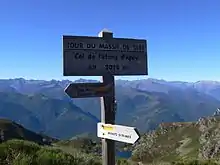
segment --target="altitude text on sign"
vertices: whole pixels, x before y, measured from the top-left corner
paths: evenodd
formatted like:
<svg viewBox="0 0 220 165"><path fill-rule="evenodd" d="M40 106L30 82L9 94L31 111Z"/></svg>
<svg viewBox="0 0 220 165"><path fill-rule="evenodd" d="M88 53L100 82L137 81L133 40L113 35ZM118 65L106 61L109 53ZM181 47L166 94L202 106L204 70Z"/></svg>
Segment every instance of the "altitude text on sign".
<svg viewBox="0 0 220 165"><path fill-rule="evenodd" d="M147 75L147 53L146 40L131 39L113 38L107 40L99 37L71 36L63 36L63 48L64 62L63 60L64 66L64 76L101 76L105 75L109 73L113 75Z"/></svg>

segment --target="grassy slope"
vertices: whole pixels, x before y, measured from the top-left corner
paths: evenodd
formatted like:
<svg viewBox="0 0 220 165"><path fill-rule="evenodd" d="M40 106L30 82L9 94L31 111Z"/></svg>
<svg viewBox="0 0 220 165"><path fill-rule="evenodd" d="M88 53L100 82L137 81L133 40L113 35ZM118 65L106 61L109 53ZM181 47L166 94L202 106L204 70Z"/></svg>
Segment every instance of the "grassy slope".
<svg viewBox="0 0 220 165"><path fill-rule="evenodd" d="M117 164L126 165L137 165L137 162L163 164L173 161L184 160L186 165L186 160L191 160L199 159L200 149L204 146L207 152L202 153L209 153L220 140L219 132L220 118L208 118L195 123L173 123L161 124L158 129L150 134L143 135L139 143L134 149L133 154L132 161L122 160L123 159L117 160ZM35 143L21 140L9 140L14 138L21 139L30 140L41 144L43 136L39 135L27 130L19 125L8 120L0 120L0 130L4 132L8 131L11 133L4 137L7 141L0 144L0 163L6 164L9 163L13 165L20 163L24 165L32 163L37 165L40 164L42 165L47 164L56 165L60 164L73 165L78 164L93 165L91 164L97 165L101 164L101 158L99 154L101 149L100 144L94 143L91 139L85 138L78 138L67 141L60 141L52 143L52 146L41 146ZM211 153L215 158L219 158L219 152ZM202 142L200 138L205 136L207 140ZM194 162L194 164L201 164L203 163ZM203 145L207 143L209 146Z"/></svg>
<svg viewBox="0 0 220 165"><path fill-rule="evenodd" d="M91 154L86 154L79 152L76 151L75 153L69 154L59 149L54 148L52 147L40 146L32 142L25 141L19 140L11 140L0 144L0 164L5 164L16 165L20 164L25 165L33 164L31 165L59 165L63 164L68 165L101 165L100 158L96 157Z"/></svg>
<svg viewBox="0 0 220 165"><path fill-rule="evenodd" d="M56 141L56 139L48 137L48 136L38 134L31 131L27 129L26 129L20 125L16 123L6 119L0 119L0 140L2 141L6 141L12 139L21 139L35 142L39 144L49 144L51 142Z"/></svg>
<svg viewBox="0 0 220 165"><path fill-rule="evenodd" d="M70 140L64 140L60 141L49 137L44 135L37 134L33 132L26 129L20 125L16 123L6 119L1 119L0 122L0 164L6 164L15 165L20 164L24 165L29 164L37 165L38 164L43 165L60 164L58 163L69 165L73 165L81 163L81 164L90 165L90 164L99 165L101 162L101 158L99 154L101 152L101 148L100 143L96 143L91 139L84 137L74 139ZM125 165L126 161L118 159Z"/></svg>
<svg viewBox="0 0 220 165"><path fill-rule="evenodd" d="M212 158L217 159L219 158L219 150L217 145L220 140L219 132L220 118L208 118L202 120L195 123L187 122L189 123L173 123L161 124L157 130L143 136L142 137L139 143L135 146L132 159L136 161L139 161L147 163L158 162L169 162L181 160L198 159L208 159Z"/></svg>

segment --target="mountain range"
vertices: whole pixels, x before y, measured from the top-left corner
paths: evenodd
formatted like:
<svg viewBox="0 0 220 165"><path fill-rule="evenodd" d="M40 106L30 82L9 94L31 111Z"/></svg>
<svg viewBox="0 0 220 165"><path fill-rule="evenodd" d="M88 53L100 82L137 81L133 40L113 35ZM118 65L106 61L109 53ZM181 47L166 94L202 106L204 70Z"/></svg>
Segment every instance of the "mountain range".
<svg viewBox="0 0 220 165"><path fill-rule="evenodd" d="M12 120L35 132L47 134L49 136L62 139L68 139L76 135L87 133L96 133L96 124L100 119L100 102L99 98L70 99L64 92L65 87L72 82L68 80L57 81L57 80L46 81L42 80L26 80L22 78L16 79L0 79L0 117ZM195 121L202 117L212 115L220 105L220 82L211 81L185 82L169 82L164 80L150 79L144 79L142 80L127 81L125 80L116 80L116 94L117 104L116 123L131 126L136 126L141 133L155 129L161 122L182 122ZM99 82L94 80L79 79L73 82L81 83L88 82Z"/></svg>

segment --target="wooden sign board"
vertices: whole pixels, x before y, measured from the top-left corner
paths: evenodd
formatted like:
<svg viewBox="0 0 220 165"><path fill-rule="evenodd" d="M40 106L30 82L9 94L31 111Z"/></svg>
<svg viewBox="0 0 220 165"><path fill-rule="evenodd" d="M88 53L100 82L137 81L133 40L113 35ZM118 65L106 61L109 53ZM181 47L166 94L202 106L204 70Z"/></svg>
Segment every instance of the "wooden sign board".
<svg viewBox="0 0 220 165"><path fill-rule="evenodd" d="M63 36L63 76L103 76L110 73L112 75L148 75L147 64L147 49L146 40L133 39L113 38L90 37L80 36Z"/></svg>
<svg viewBox="0 0 220 165"><path fill-rule="evenodd" d="M111 88L113 88L112 84L96 83L70 83L65 90L65 92L69 97L74 98L78 98L93 97L97 97L110 96L111 94Z"/></svg>

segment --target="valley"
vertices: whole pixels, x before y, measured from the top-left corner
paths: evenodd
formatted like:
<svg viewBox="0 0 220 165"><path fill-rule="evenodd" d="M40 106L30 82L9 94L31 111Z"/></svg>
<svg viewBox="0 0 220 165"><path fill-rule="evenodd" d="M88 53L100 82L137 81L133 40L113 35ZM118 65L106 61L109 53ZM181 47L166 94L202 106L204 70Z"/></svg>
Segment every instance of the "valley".
<svg viewBox="0 0 220 165"><path fill-rule="evenodd" d="M116 94L117 104L116 123L119 124L137 127L141 135L141 139L134 145L130 145L122 143L117 143L117 161L133 164L140 162L147 164L151 164L156 162L171 163L170 160L178 162L185 160L198 160L205 161L211 159L218 161L218 156L219 152L218 145L218 128L220 121L218 115L219 99L216 95L220 83L210 83L208 88L206 83L197 87L198 83L168 82L161 80L147 79L145 80L126 81L120 80L116 80ZM64 92L65 87L71 82L67 80L59 81L53 80L49 81L39 80L11 79L9 80L0 80L0 126L2 137L2 145L14 139L24 140L42 146L49 146L53 150L59 149L64 154L69 154L75 157L78 152L91 155L88 157L100 157L101 149L100 139L96 135L96 125L100 118L100 102L99 98L80 99L69 99ZM74 82L94 82L96 81L80 79Z"/></svg>

